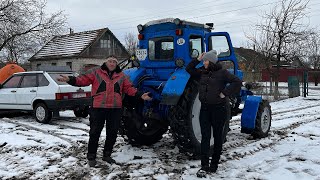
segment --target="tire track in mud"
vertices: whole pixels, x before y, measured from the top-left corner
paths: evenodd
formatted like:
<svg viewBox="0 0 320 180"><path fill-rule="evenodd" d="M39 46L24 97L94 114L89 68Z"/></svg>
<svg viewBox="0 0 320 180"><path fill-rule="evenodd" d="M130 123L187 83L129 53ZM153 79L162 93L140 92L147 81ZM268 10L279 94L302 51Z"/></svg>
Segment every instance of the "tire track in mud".
<svg viewBox="0 0 320 180"><path fill-rule="evenodd" d="M316 107L320 106L320 104L315 104L317 105L312 105L296 108L290 109L288 110L276 111L273 113L271 114L274 115L280 114L284 113L297 111L310 108Z"/></svg>
<svg viewBox="0 0 320 180"><path fill-rule="evenodd" d="M57 122L51 122L50 125L54 125L59 126L56 128L63 129L74 129L83 131L87 133L89 133L89 129L82 128L69 125L63 124L61 124ZM68 120L67 122L69 122Z"/></svg>
<svg viewBox="0 0 320 180"><path fill-rule="evenodd" d="M74 141L68 138L64 137L60 134L49 130L44 130L40 128L35 127L24 123L30 123L32 121L26 121L23 123L10 119L2 118L0 121L16 125L18 127L22 127L28 130L32 130L48 135L58 138L70 144L70 147L59 146L50 148L42 147L41 146L37 147L24 147L15 150L21 150L28 154L32 155L35 151L42 152L50 151L51 152L55 152L60 155L64 158L73 157L77 159L76 163L77 165L77 169L71 166L64 169L62 164L60 169L47 175L48 178L69 179L83 179L83 177L89 174L89 170L86 165L87 163L85 154L87 146L87 142L78 141ZM21 166L23 173L21 177L27 179L31 178L35 178L36 173L32 172L33 170L26 167ZM62 162L58 160L47 160L51 162L49 166L56 165ZM45 166L43 170L45 172ZM6 152L7 150L3 151ZM74 127L69 127L72 128ZM67 136L69 135L64 135Z"/></svg>
<svg viewBox="0 0 320 180"><path fill-rule="evenodd" d="M81 121L76 117L54 117L50 122L50 123L46 125L56 125L60 126L56 128L63 129L67 129L67 128L80 130L85 132L88 133L89 131L89 129L82 128L70 125L65 124L61 124L64 122L77 123L81 123ZM34 118L31 116L22 116L22 117L25 123L26 122L31 123L35 123ZM38 123L37 121L36 123ZM31 119L33 120L30 120Z"/></svg>
<svg viewBox="0 0 320 180"><path fill-rule="evenodd" d="M13 124L27 128L29 130L34 130L42 133L45 134L56 137L57 138L58 138L67 142L74 147L77 147L78 145L77 143L69 139L64 137L59 134L52 131L46 130L29 125L28 125L24 123L19 122L16 120L9 119L3 118L1 119L0 120L1 121L2 121Z"/></svg>
<svg viewBox="0 0 320 180"><path fill-rule="evenodd" d="M295 108L288 110L284 110L280 111L272 112L272 116L284 114L286 113L298 111L311 108L316 107L320 107L320 104L316 104L318 105L312 105L296 108ZM238 124L241 120L241 116L235 119L230 121L230 127L235 125L239 125ZM273 117L272 117L272 121L271 124L274 121L279 121L287 118L291 118L295 116L294 114L292 117L288 117L279 119L277 119Z"/></svg>
<svg viewBox="0 0 320 180"><path fill-rule="evenodd" d="M240 159L245 157L248 156L253 155L258 152L259 152L276 145L281 141L289 137L288 135L290 130L292 130L306 124L318 121L320 121L320 115L317 117L311 117L302 121L292 123L288 126L275 129L271 131L271 136L265 138L252 140L244 139L239 142L235 142L230 144L226 144L223 148L224 152L222 156L224 156L223 160L220 161L225 162L228 160ZM253 146L248 149L244 151L239 150L238 152L237 149L242 148L246 148L249 146ZM231 150L234 149L236 150Z"/></svg>
<svg viewBox="0 0 320 180"><path fill-rule="evenodd" d="M282 127L272 130L268 138L251 140L247 139L249 135L245 134L241 134L235 130L232 133L231 142L224 145L224 151L221 160L222 164L223 163L229 160L240 159L254 154L276 145L281 141L287 138L288 131L298 127L304 124L311 123L311 122L320 121L320 116L316 118L312 116L319 114L317 113L310 114L299 114L294 117L306 116L310 116L310 117L301 122L295 122L287 124L286 127ZM185 165L185 161L191 160L195 160L194 157L184 154L180 152L176 153L177 152L160 151L154 150L153 152L157 154L157 158L153 160L158 160L162 161L157 166L159 170L154 170L154 176L158 173L163 174L172 174L169 178L175 178L180 179L182 174L187 170L184 165ZM155 166L153 163L145 165L146 164L132 164L123 164L119 170L125 177L138 178L134 175L130 177L129 173L132 173L132 168L137 169L143 168L147 166L154 168ZM156 149L160 147L169 150L173 148L171 142L167 140L165 142L161 142L161 145L157 147L149 147L152 149ZM317 106L307 106L309 107L300 108L295 111L316 107ZM193 166L193 165L189 168L199 168L197 165ZM247 149L241 151L242 147ZM116 175L117 178L121 177L120 175ZM282 113L287 113L283 111ZM158 172L161 170L163 172Z"/></svg>

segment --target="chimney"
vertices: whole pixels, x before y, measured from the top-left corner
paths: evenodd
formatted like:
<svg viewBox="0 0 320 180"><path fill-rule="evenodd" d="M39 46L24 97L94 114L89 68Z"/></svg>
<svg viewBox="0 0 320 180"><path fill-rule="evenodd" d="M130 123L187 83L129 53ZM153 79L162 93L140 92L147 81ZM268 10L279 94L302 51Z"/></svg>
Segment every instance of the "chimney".
<svg viewBox="0 0 320 180"><path fill-rule="evenodd" d="M71 28L69 28L70 32L70 34L73 34L74 32L75 31Z"/></svg>

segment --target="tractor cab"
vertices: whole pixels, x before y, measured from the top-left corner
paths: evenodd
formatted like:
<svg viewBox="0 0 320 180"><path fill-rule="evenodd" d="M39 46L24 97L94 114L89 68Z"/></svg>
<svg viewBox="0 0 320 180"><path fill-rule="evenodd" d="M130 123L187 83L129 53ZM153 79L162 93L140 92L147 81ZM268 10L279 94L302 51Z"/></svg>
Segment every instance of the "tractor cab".
<svg viewBox="0 0 320 180"><path fill-rule="evenodd" d="M201 53L215 49L219 55L219 60L224 61L223 66L237 74L238 66L230 38L228 33L224 32L216 32L212 33L213 25L212 23L202 24L185 21L179 19L168 18L170 19L162 19L149 22L144 25L138 25L138 29L139 33L138 37L139 41L138 50L136 51L136 55L140 62L140 66L147 69L150 73L158 75L158 80L167 80L174 71L178 68L184 68L193 58L197 58Z"/></svg>

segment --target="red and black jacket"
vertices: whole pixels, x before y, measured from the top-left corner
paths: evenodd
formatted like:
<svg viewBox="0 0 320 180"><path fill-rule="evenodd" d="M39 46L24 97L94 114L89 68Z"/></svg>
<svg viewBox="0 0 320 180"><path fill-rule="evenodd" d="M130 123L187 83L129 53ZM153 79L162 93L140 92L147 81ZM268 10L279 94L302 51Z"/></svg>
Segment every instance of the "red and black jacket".
<svg viewBox="0 0 320 180"><path fill-rule="evenodd" d="M112 72L109 71L105 63L99 68L90 69L86 74L75 77L69 77L70 79L67 83L74 86L85 86L92 85L92 89L91 94L93 98L93 108L122 108L122 98L124 93L131 96L141 97L143 93L137 90L132 84L129 79L121 70L119 66Z"/></svg>

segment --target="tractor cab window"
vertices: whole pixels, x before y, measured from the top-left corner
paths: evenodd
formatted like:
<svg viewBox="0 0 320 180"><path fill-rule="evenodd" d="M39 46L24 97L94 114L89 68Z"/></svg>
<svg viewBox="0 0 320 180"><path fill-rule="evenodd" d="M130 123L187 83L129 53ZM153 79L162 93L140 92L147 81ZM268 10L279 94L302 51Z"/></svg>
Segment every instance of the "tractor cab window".
<svg viewBox="0 0 320 180"><path fill-rule="evenodd" d="M202 37L200 36L192 35L191 37L190 35L189 42L189 47L190 57L194 57L197 55L193 53L199 52L198 53L199 55L203 52L202 43Z"/></svg>
<svg viewBox="0 0 320 180"><path fill-rule="evenodd" d="M231 55L230 48L226 37L224 36L212 36L210 37L209 46L209 50L211 50L213 49L217 51L218 55L218 57L227 57Z"/></svg>
<svg viewBox="0 0 320 180"><path fill-rule="evenodd" d="M235 67L233 61L226 60L228 61L219 61L219 62L222 66L222 68L228 70L231 74L235 74Z"/></svg>
<svg viewBox="0 0 320 180"><path fill-rule="evenodd" d="M154 38L149 40L149 59L152 60L169 60L173 59L174 55L174 38L172 37L161 37L157 38Z"/></svg>

